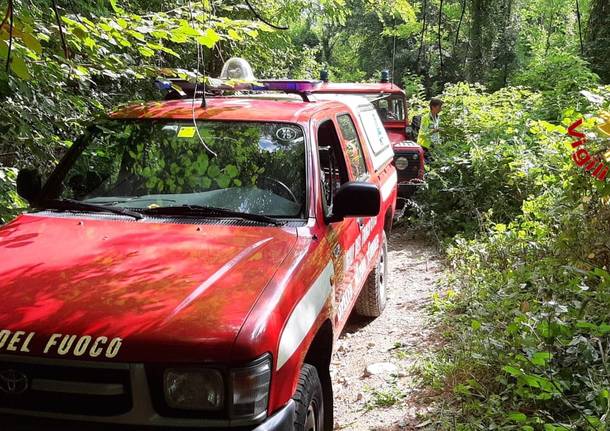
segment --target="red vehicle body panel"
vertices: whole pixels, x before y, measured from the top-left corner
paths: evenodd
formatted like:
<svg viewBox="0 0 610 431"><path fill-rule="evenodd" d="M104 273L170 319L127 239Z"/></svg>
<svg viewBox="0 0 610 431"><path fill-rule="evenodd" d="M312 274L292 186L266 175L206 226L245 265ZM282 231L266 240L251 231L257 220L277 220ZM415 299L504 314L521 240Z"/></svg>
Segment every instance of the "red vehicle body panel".
<svg viewBox="0 0 610 431"><path fill-rule="evenodd" d="M0 282L4 306L0 308L0 328L16 331L25 329L36 334L29 346L29 354L42 356L47 341L53 333L116 337L125 339L117 359L129 362L144 362L153 355L156 361L177 361L224 360L229 356L232 345L252 306L278 267L290 252L296 240L296 231L262 227L256 229L232 226L136 223L34 215L23 216L0 230L0 246L10 252L3 258ZM57 352L63 337L44 356L73 357L72 353L60 356Z"/></svg>
<svg viewBox="0 0 610 431"><path fill-rule="evenodd" d="M106 361L148 363L214 363L242 365L268 352L274 356L268 411L269 415L287 404L295 392L302 364L313 340L323 325L330 325L334 340L340 335L367 276L381 253L384 229L388 230L396 207L396 170L390 161L376 172L367 150L363 147L370 181L381 189L382 207L378 217L350 218L329 225L324 221L318 152L308 149L307 156L309 215L301 227L252 227L210 224L116 220L88 215L64 215L47 212L23 215L0 229L0 329L35 334L23 351L24 335L13 344L14 350L8 350L10 339L0 346L0 354L74 358L74 347L63 355L58 351L63 338L43 352L53 334L76 335L75 344L81 336L121 338L120 352ZM346 105L338 102L313 102L211 98L205 107L195 106L195 119L226 121L282 121L300 124L305 129L308 147L314 145L319 125L346 113L354 116ZM192 119L192 101L172 101L133 105L110 115L116 119ZM321 312L311 315L307 294L328 285L329 297L322 297ZM311 325L291 353L291 337L307 324ZM358 120L354 122L361 142L366 138ZM86 351L78 360L101 360ZM349 180L355 180L348 162ZM346 144L340 136L340 143L346 153Z"/></svg>

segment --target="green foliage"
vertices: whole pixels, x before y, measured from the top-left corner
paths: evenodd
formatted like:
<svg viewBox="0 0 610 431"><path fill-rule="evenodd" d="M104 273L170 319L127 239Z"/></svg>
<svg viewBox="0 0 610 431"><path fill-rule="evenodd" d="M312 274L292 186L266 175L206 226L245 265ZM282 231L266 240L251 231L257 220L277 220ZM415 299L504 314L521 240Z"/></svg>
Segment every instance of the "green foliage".
<svg viewBox="0 0 610 431"><path fill-rule="evenodd" d="M207 59L218 44L244 43L270 31L264 23L241 18L241 8L225 6L212 9L210 2L192 2L192 12L187 3L169 6L161 2L155 2L146 8L133 2L126 4L114 2L106 7L87 5L59 9L61 28L66 40L67 58L61 43L60 30L49 2L39 2L30 6L15 0L13 36L9 73L0 67L0 97L3 107L0 116L0 169L14 177L14 169L32 165L47 173L75 138L83 132L84 127L121 102L158 97L153 91L152 79L161 74L177 74L183 77L195 76L197 42L203 46ZM5 221L15 214L15 209L25 206L16 197L13 180L0 179L0 219ZM7 58L10 28L8 20L0 29L0 58Z"/></svg>
<svg viewBox="0 0 610 431"><path fill-rule="evenodd" d="M521 201L529 195L537 191L535 176L545 171L538 153L531 145L534 139L529 133L530 115L539 110L542 102L540 95L523 88L510 88L489 94L479 85L456 84L448 87L442 97L445 102L442 118L442 145L434 149L432 168L427 176L426 186L417 197L417 202L427 214L419 220L424 229L440 237L450 236L460 232L474 233L480 230L483 222L490 217L501 222L508 222L518 214Z"/></svg>
<svg viewBox="0 0 610 431"><path fill-rule="evenodd" d="M548 55L534 58L529 65L517 74L512 81L516 84L527 86L542 91L545 98L545 114L547 118L557 119L565 108L572 107L579 109L582 98L580 98L578 92L593 86L599 81L599 77L589 69L587 62L578 56L558 50L554 50Z"/></svg>
<svg viewBox="0 0 610 431"><path fill-rule="evenodd" d="M610 329L608 310L610 306L610 224L610 186L588 176L573 164L567 128L577 117L588 116L583 128L592 131L595 123L591 116L601 108L582 103L580 112L573 108L565 111L561 126L543 120L546 95L521 88L509 88L490 94L479 88L460 85L449 88L444 95L447 114L443 122L448 125L444 142L429 173L428 189L421 195L421 222L447 245L448 272L445 284L450 294L435 298L433 307L448 343L423 372L427 381L449 395L437 402L439 411L432 415L435 426L442 428L451 424L459 429L582 430L604 430L608 408ZM608 149L609 141L596 142ZM608 87L596 91L606 96Z"/></svg>
<svg viewBox="0 0 610 431"><path fill-rule="evenodd" d="M4 168L0 166L0 224L7 222L13 217L20 213L26 205L23 201L17 194L15 188L15 182L17 174L17 170L13 168Z"/></svg>
<svg viewBox="0 0 610 431"><path fill-rule="evenodd" d="M395 380L390 380L381 388L368 388L367 391L371 396L366 405L366 410L371 410L377 408L381 408L390 407L400 402L407 394L400 388Z"/></svg>

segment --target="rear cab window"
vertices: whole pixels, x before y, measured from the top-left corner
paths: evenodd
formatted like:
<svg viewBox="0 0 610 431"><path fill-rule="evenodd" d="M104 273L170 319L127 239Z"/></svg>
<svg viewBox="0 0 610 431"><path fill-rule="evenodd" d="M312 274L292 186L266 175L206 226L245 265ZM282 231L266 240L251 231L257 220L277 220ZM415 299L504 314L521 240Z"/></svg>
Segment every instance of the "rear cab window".
<svg viewBox="0 0 610 431"><path fill-rule="evenodd" d="M353 178L356 180L361 180L367 177L368 174L365 162L361 143L359 138L353 121L350 115L346 113L338 115L337 120L341 134L345 143Z"/></svg>

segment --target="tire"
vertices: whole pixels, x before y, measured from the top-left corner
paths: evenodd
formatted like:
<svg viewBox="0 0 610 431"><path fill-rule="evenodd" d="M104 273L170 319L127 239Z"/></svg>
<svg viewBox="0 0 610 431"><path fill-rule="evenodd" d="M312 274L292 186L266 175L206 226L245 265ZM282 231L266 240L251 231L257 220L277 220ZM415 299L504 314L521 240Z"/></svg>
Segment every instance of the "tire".
<svg viewBox="0 0 610 431"><path fill-rule="evenodd" d="M309 364L304 364L300 374L299 381L296 392L293 398L295 405L294 431L324 431L324 407L322 386L316 368Z"/></svg>
<svg viewBox="0 0 610 431"><path fill-rule="evenodd" d="M382 314L387 302L387 280L388 266L387 239L385 231L383 232L382 249L379 259L375 267L369 274L357 301L355 307L356 312L361 316L372 317L378 317Z"/></svg>

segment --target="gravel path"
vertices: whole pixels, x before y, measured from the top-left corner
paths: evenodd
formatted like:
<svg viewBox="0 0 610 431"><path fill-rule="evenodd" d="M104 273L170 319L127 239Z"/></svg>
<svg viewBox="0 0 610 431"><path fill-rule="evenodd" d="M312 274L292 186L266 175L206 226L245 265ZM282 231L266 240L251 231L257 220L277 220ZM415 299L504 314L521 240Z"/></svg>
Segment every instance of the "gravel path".
<svg viewBox="0 0 610 431"><path fill-rule="evenodd" d="M433 329L428 327L427 307L436 289L436 281L441 275L442 265L434 249L423 240L404 230L394 230L389 238L390 254L389 301L382 316L372 321L355 316L351 317L341 337L331 365L335 402L335 430L374 431L415 430L422 425L416 415L425 412L425 407L417 402L417 381L412 371L422 356L432 348Z"/></svg>

